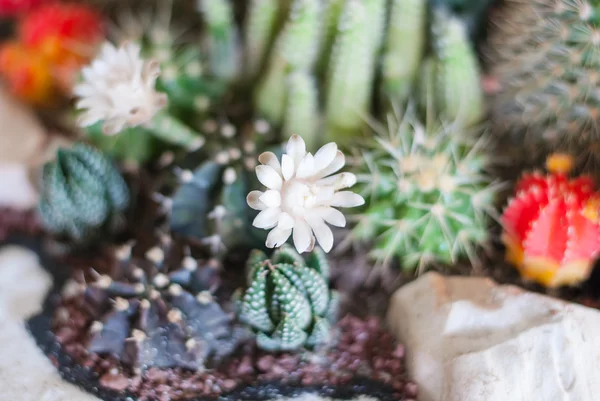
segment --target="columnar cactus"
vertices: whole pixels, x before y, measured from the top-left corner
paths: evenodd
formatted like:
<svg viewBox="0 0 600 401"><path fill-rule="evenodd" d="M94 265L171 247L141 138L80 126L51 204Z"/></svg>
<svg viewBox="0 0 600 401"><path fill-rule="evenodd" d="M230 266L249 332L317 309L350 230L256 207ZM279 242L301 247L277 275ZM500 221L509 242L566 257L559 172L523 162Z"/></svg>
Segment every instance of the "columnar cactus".
<svg viewBox="0 0 600 401"><path fill-rule="evenodd" d="M72 149L58 149L56 160L44 165L42 188L39 209L44 226L50 232L67 237L75 243L83 244L111 233L123 224L123 214L129 203L129 190L123 179L110 160L98 151L86 145L80 143L74 145Z"/></svg>
<svg viewBox="0 0 600 401"><path fill-rule="evenodd" d="M572 157L558 154L548 158L547 165L549 174L544 175L539 172L525 174L517 184L514 198L510 200L502 216L504 230L502 238L507 250L507 259L516 266L524 278L536 281L547 287L555 287L563 285L576 285L588 278L592 270L595 259L600 255L600 222L598 218L600 203L600 193L594 191L594 180L588 176L582 176L572 179L567 176L573 166Z"/></svg>
<svg viewBox="0 0 600 401"><path fill-rule="evenodd" d="M462 131L460 125L444 121L437 121L431 116L426 126L422 124L415 115L411 107L401 120L390 118L389 135L379 135L369 143L363 153L357 177L368 206L357 217L358 222L351 233L354 240L372 243L370 256L379 263L386 265L398 258L404 270L424 269L435 263L451 264L464 256L471 258L475 257L475 248L488 239L488 219L494 212L494 196L497 188L485 174L485 169L489 163L488 157L479 152L480 144L475 143Z"/></svg>
<svg viewBox="0 0 600 401"><path fill-rule="evenodd" d="M491 75L498 81L498 91L490 96L492 117L498 129L516 135L522 145L523 136L538 149L555 150L571 144L576 147L578 153L594 145L600 137L598 118L600 114L600 76L598 72L600 60L597 56L600 5L594 0L566 0L528 1L508 0L493 18L495 28L490 32L488 54Z"/></svg>
<svg viewBox="0 0 600 401"><path fill-rule="evenodd" d="M385 45L382 70L384 90L388 94L393 96L400 101L404 101L410 95L425 53L427 29L427 0L395 0L391 3L389 30Z"/></svg>
<svg viewBox="0 0 600 401"><path fill-rule="evenodd" d="M337 294L328 289L329 268L326 256L319 248L315 248L306 261L289 245L284 245L274 253L270 259L261 251L255 250L250 256L247 263L248 288L242 296L239 308L239 319L257 331L257 345L267 351L293 351L304 347L317 347L326 345L332 341L330 323L337 318Z"/></svg>
<svg viewBox="0 0 600 401"><path fill-rule="evenodd" d="M255 96L257 111L277 126L284 122L293 124L283 129L291 134L297 133L292 131L298 128L294 123L299 118L306 118L309 124L303 127L303 133L309 140L316 135L316 127L314 123L318 118L315 106L318 100L316 91L313 87L311 74L316 59L319 34L320 10L320 0L294 0L290 13L289 19L277 39L265 73L258 85ZM304 77L303 87L299 87L298 77ZM291 75L297 73L305 75ZM295 108L300 105L300 109Z"/></svg>
<svg viewBox="0 0 600 401"><path fill-rule="evenodd" d="M271 44L274 34L275 34L280 1L276 0L251 0L247 17L245 29L245 42L246 70L249 77L253 79L259 71Z"/></svg>
<svg viewBox="0 0 600 401"><path fill-rule="evenodd" d="M479 64L468 37L467 26L456 18L450 16L444 12L438 12L434 20L433 27L434 63L438 109L445 120L458 122L467 128L481 122L485 112L483 91L480 83L481 75Z"/></svg>
<svg viewBox="0 0 600 401"><path fill-rule="evenodd" d="M385 2L381 0L348 0L345 4L341 15L337 34L333 47L333 51L327 78L325 113L326 128L328 139L344 144L348 143L349 138L357 135L364 126L364 122L369 113L371 97L374 83L378 52L385 23L384 16Z"/></svg>
<svg viewBox="0 0 600 401"><path fill-rule="evenodd" d="M237 77L240 65L239 42L239 33L234 21L233 11L233 7L230 0L197 0L199 10L203 13L207 28L207 34L209 58L209 63L212 74L226 81L229 81Z"/></svg>
<svg viewBox="0 0 600 401"><path fill-rule="evenodd" d="M119 266L113 275L98 275L83 287L83 306L95 320L90 326L91 336L88 346L89 352L104 355L111 355L125 365L135 369L162 368L183 368L193 370L204 369L209 362L217 361L233 352L240 343L250 338L250 332L242 326L235 324L229 314L224 311L211 295L219 283L219 276L214 264L192 258L188 249L162 233L156 246L147 250L142 257L132 256L131 246L127 245L117 250Z"/></svg>

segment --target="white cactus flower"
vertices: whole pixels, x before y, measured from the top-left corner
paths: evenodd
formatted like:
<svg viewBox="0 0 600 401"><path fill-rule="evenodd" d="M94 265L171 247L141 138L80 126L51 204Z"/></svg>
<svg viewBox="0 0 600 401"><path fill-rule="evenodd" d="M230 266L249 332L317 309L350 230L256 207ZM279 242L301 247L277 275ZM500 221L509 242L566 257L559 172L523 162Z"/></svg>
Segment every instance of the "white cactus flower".
<svg viewBox="0 0 600 401"><path fill-rule="evenodd" d="M155 90L156 81L160 73L160 67L158 62L153 60L147 61L142 59L140 55L140 46L133 43L126 43L118 48L107 42L103 46L99 56L88 66L82 69L83 81L74 87L73 94L80 99L76 103L77 109L85 109L78 123L83 127L90 126L99 121L104 121L103 128L104 134L113 135L128 127L133 127L144 124L148 124L156 113L167 104L167 96Z"/></svg>
<svg viewBox="0 0 600 401"><path fill-rule="evenodd" d="M316 241L326 253L333 247L333 234L327 223L333 226L344 227L346 223L345 216L335 207L355 207L364 204L364 200L361 196L350 191L340 191L356 184L356 176L351 173L332 174L338 172L345 164L345 157L334 142L325 145L313 155L307 152L303 139L297 135L292 135L280 162L274 153L266 152L260 155L258 159L261 164L256 167L256 173L260 182L268 188L264 191L253 191L248 194L247 201L250 207L261 211L252 224L259 229L271 229L266 241L266 246L272 248L282 246L292 234L296 250L301 253L312 250Z"/></svg>

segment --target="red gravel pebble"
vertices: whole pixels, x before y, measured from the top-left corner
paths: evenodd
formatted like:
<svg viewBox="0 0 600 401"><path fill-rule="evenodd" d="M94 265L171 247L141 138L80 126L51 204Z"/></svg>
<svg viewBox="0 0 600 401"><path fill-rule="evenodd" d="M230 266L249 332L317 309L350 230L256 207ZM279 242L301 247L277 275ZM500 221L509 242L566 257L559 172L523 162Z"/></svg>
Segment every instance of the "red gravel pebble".
<svg viewBox="0 0 600 401"><path fill-rule="evenodd" d="M208 366L205 371L192 372L181 369L168 369L150 368L141 375L135 375L113 358L89 354L85 348L89 338L89 327L93 318L81 308L82 302L79 296L62 302L62 319L55 319L54 328L57 338L77 362L94 370L101 376L101 385L119 391L126 390L138 396L139 401L160 400L179 401L198 394L214 398L239 386L266 381L276 381L293 384L310 385L343 385L361 376L392 387L402 399L417 398L417 385L407 380L404 365L405 348L396 343L392 335L383 328L379 319L372 317L364 319L349 315L340 320L334 328L338 341L333 347L313 353L284 353L272 354L259 350L252 344L246 347L243 354L235 356L220 366ZM64 319L66 309L70 319Z"/></svg>

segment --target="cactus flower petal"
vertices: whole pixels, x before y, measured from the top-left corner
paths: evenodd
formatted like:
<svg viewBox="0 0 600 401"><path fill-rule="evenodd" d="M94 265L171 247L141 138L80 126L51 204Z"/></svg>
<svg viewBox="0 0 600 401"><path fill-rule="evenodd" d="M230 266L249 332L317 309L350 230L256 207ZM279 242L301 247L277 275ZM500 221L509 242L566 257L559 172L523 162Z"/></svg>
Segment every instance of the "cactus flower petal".
<svg viewBox="0 0 600 401"><path fill-rule="evenodd" d="M346 221L344 215L333 207L352 207L364 204L364 198L350 191L337 191L343 188L348 188L356 183L356 177L350 173L343 173L328 177L344 166L344 157L334 142L324 146L313 155L307 152L303 139L295 134L289 140L287 146L287 154L283 155L281 163L271 154L262 154L258 159L263 164L256 167L257 179L269 189L265 192L253 191L247 197L248 204L254 209L262 210L253 222L254 227L274 230L269 233L266 243L267 247L280 247L293 234L294 245L299 253L312 250L317 241L326 253L333 248L333 233L327 224L344 228Z"/></svg>

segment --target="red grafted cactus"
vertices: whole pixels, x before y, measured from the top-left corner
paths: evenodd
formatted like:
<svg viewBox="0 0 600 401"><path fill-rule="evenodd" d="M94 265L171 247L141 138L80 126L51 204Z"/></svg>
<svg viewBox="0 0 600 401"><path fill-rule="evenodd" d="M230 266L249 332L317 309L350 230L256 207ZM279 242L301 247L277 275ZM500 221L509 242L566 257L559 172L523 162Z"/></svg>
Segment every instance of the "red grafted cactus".
<svg viewBox="0 0 600 401"><path fill-rule="evenodd" d="M30 11L41 4L48 0L0 0L0 17L13 17L21 15Z"/></svg>
<svg viewBox="0 0 600 401"><path fill-rule="evenodd" d="M572 158L566 155L556 154L547 159L547 176L537 172L524 175L516 187L516 196L511 199L502 216L504 230L502 238L507 250L507 259L516 266L524 278L536 281L547 287L553 288L563 285L575 285L587 279L593 266L593 262L600 253L600 225L598 219L598 208L600 204L600 194L595 192L593 180L587 176L572 178L568 176L573 164Z"/></svg>
<svg viewBox="0 0 600 401"><path fill-rule="evenodd" d="M41 53L52 63L62 65L80 65L87 62L95 53L95 49L104 38L102 16L93 9L87 6L79 4L70 4L52 3L38 8L26 16L21 23L19 30L20 37L25 46L35 49Z"/></svg>

